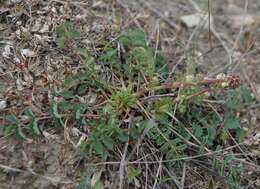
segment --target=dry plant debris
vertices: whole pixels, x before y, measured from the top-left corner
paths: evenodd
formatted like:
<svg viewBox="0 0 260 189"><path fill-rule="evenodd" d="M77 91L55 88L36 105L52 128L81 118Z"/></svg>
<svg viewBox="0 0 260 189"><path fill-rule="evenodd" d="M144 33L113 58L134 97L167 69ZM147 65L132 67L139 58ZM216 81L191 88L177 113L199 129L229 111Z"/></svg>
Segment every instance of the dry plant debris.
<svg viewBox="0 0 260 189"><path fill-rule="evenodd" d="M131 188L260 188L259 148L260 144L259 129L259 58L259 18L249 11L251 4L247 1L242 5L229 0L226 7L218 7L221 3L213 2L210 11L211 22L201 19L203 12L208 12L207 1L150 1L102 0L97 1L33 0L0 0L0 169L0 188L76 188L80 189ZM229 28L220 33L224 24L232 23ZM226 20L217 13L222 11L228 14ZM209 40L208 31L204 29L208 27L212 35Z"/></svg>

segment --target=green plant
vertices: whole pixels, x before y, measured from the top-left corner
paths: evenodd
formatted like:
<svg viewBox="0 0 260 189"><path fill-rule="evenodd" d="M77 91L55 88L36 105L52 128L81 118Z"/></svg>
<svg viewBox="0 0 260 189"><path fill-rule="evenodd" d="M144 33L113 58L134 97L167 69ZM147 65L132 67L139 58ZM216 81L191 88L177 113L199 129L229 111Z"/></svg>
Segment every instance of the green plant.
<svg viewBox="0 0 260 189"><path fill-rule="evenodd" d="M5 125L3 129L3 132L5 136L9 136L15 134L17 138L24 139L26 138L26 136L24 132L22 131L21 124L18 118L13 114L6 116L6 119L8 123L8 124Z"/></svg>
<svg viewBox="0 0 260 189"><path fill-rule="evenodd" d="M175 159L186 157L190 149L190 144L196 147L198 153L202 153L206 149L217 150L218 144L229 141L230 138L229 133L235 133L234 137L241 137L243 132L237 112L245 106L250 104L252 100L251 94L247 88L240 85L235 77L221 75L209 80L202 78L197 72L191 60L188 65L180 75L172 80L165 83L162 79L169 75L166 62L162 54L154 55L153 50L147 46L144 33L140 31L132 31L123 33L117 41L126 48L125 52L119 56L117 48L113 47L113 43L106 46L100 55L96 60L92 58L83 50L78 51L80 56L86 60L86 73L81 76L77 75L74 80L75 84L66 83L65 88L69 84L69 91L71 91L67 97L59 93L67 103L75 102L73 95L83 96L89 90L94 91L103 103L99 110L94 110L94 103L86 108L75 108L80 112L77 116L71 113L71 121L79 119L88 112L94 114L99 117L99 120L91 119L84 119L84 124L90 128L90 136L81 146L82 154L86 154L90 159L94 154L106 160L113 156L116 148L122 148L124 143L128 141L131 145L142 136L144 141L148 141L158 149L158 153L162 155L166 160ZM228 170L230 179L237 174L236 168L232 167L228 167L227 161L220 161L217 157L217 161L224 168L218 173L223 175L223 169ZM131 168L128 171L130 183L141 173ZM206 102L213 100L223 100L227 103L213 105ZM95 68L96 63L103 66L107 73ZM79 93L78 88L85 85L83 93ZM234 179L230 185L238 185ZM169 166L175 165L170 163Z"/></svg>
<svg viewBox="0 0 260 189"><path fill-rule="evenodd" d="M82 156L91 160L94 156L105 161L113 160L121 154L126 144L128 144L126 154L130 156L129 161L138 159L140 155L136 152L137 148L144 153L151 154L148 158L154 158L156 162L160 156L168 162L167 167L177 166L179 169L184 161L175 162L176 159L199 155L208 152L213 152L232 144L234 140L242 140L244 131L241 122L241 118L238 113L251 103L253 99L249 89L239 83L236 77L222 74L213 79L204 79L201 74L196 73L196 67L191 58L184 69L179 71L174 78L170 77L166 59L161 52L156 52L147 45L146 37L144 32L131 30L120 35L118 39L107 44L97 55L93 56L84 48L73 48L70 55L79 58L85 66L74 75L67 78L62 86L58 87L54 92L49 114L53 124L61 126L72 125L84 132L86 128L89 130L88 137L80 146ZM228 165L232 160L231 156L221 160L221 152L213 158L208 158L215 168L221 166L217 173L231 181L229 185L233 188L239 186L239 168ZM57 43L60 48L65 48L66 41L79 39L79 33L75 31L72 23L66 22L57 28ZM24 124L15 115L6 118L10 122L6 129L6 133L17 133L21 138L25 138L23 131ZM25 112L30 119L29 127L35 135L40 135L37 116L29 109ZM142 175L140 170L128 165L128 182L132 183ZM103 188L101 181L96 188Z"/></svg>
<svg viewBox="0 0 260 189"><path fill-rule="evenodd" d="M96 154L101 156L104 160L108 157L110 152L114 150L115 144L119 141L124 143L127 139L126 133L119 127L120 125L119 121L115 119L115 118L111 116L108 120L104 119L105 120L93 121L88 121L89 126L92 130L92 132L87 142L82 144L81 148L83 153L90 157L90 156Z"/></svg>
<svg viewBox="0 0 260 189"><path fill-rule="evenodd" d="M57 42L58 47L61 48L65 48L67 44L68 45L70 46L69 43L73 43L74 41L80 37L80 33L75 29L75 25L71 22L69 21L67 21L63 23L56 28Z"/></svg>
<svg viewBox="0 0 260 189"><path fill-rule="evenodd" d="M25 139L30 135L36 137L42 136L41 135L41 131L38 124L38 119L31 109L30 107L29 107L25 109L25 110L22 114L24 120L22 120L18 117L16 115L12 114L6 116L6 124L2 127L3 133L6 136L10 136L14 135L19 139Z"/></svg>
<svg viewBox="0 0 260 189"><path fill-rule="evenodd" d="M130 183L136 182L136 181L138 177L141 173L141 170L140 169L136 169L135 167L130 166L127 168L128 180Z"/></svg>
<svg viewBox="0 0 260 189"><path fill-rule="evenodd" d="M136 107L137 99L135 95L130 88L121 88L123 89L118 89L115 93L111 95L111 99L110 103L112 107L114 112L117 113L121 114L124 112L129 112L131 108L132 108Z"/></svg>
<svg viewBox="0 0 260 189"><path fill-rule="evenodd" d="M41 134L41 132L38 125L38 119L37 119L35 114L33 112L31 108L27 108L25 112L25 116L26 114L29 118L30 119L29 123L29 127L33 135L38 136L42 135Z"/></svg>

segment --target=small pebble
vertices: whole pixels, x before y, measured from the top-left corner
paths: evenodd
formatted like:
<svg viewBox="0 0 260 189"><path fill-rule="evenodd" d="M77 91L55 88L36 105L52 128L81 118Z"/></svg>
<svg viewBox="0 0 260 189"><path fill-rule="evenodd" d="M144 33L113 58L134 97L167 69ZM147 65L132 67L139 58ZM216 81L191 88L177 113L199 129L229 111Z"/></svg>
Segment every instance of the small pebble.
<svg viewBox="0 0 260 189"><path fill-rule="evenodd" d="M2 110L6 108L7 107L7 103L6 100L0 100L0 110Z"/></svg>

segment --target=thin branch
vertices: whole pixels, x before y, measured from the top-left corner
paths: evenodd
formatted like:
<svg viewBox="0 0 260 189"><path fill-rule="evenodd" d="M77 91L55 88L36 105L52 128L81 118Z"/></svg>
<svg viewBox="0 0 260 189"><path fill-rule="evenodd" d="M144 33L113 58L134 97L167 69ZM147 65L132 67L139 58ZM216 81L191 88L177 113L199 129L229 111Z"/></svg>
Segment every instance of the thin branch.
<svg viewBox="0 0 260 189"><path fill-rule="evenodd" d="M69 180L66 178L61 177L57 176L53 175L55 176L49 176L41 175L33 171L32 169L24 170L16 168L15 168L1 164L0 163L0 168L5 170L7 171L11 171L19 173L28 173L35 176L44 178L45 179L55 184L70 184L74 183L73 181Z"/></svg>
<svg viewBox="0 0 260 189"><path fill-rule="evenodd" d="M163 163L167 163L181 161L186 161L202 157L210 156L230 150L231 150L238 147L239 144L239 146L245 144L246 144L250 141L248 140L245 141L237 144L226 148L224 149L211 152L209 152L192 156L179 158L163 160L161 162ZM90 163L87 163L86 166L93 166L110 165L117 165L121 163L121 161L111 161L109 162ZM125 162L126 165L141 164L156 164L160 163L160 161L143 161L135 160L137 161ZM260 169L260 166L256 165L254 165L252 166L259 167Z"/></svg>

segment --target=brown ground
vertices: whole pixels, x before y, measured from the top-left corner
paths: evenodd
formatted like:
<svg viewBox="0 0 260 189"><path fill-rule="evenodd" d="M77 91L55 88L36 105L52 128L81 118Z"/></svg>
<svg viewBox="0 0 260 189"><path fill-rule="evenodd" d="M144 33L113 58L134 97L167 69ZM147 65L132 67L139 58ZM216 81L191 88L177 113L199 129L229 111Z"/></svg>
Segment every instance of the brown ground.
<svg viewBox="0 0 260 189"><path fill-rule="evenodd" d="M195 28L187 28L180 23L179 17L196 12L188 1L178 0L138 0L134 1L126 0L113 0L95 1L95 4L89 3L80 4L79 1L70 1L56 0L50 1L33 0L29 1L23 1L15 6L7 2L3 5L1 0L0 11L0 51L2 55L6 45L10 44L17 47L9 60L0 55L0 99L8 99L8 105L4 110L0 109L0 117L5 115L9 112L21 110L28 104L32 105L37 112L46 112L48 105L49 91L56 85L60 85L66 75L70 74L75 69L81 66L60 53L53 44L54 27L66 19L75 20L84 34L83 38L90 50L99 43L100 38L113 35L113 29L116 25L116 16L121 15L124 28L131 26L144 28L147 32L152 45L156 46L156 34L159 28L160 32L159 47L166 53L170 67L174 67L185 51L183 47L187 44L189 37ZM189 54L192 48L203 54L203 61L199 61L201 69L210 76L228 70L239 74L244 81L249 84L258 102L249 108L248 112L251 116L251 125L247 136L253 140L248 145L249 152L259 157L260 139L259 109L260 95L260 25L260 0L250 0L246 12L254 18L255 23L244 27L239 35L240 28L235 27L235 23L231 21L231 16L243 14L245 1L239 0L234 1L233 8L229 6L226 0L216 0L212 6L212 12L215 28L229 50L234 46L233 64L227 69L229 59L226 51L220 41L212 34L210 43L207 30L201 30L196 33L187 50ZM46 129L45 139L29 139L23 142L1 136L0 141L0 166L7 166L0 173L0 189L10 188L15 189L22 188L74 188L82 177L81 172L88 172L84 168L84 162L80 162L80 154L67 139L66 132L59 131L46 125L41 126ZM29 48L38 53L37 57L27 59L21 56L18 51L23 48ZM36 20L46 23L49 28L42 32L38 31L32 32L33 28L36 24ZM251 184L255 187L260 186L260 177L255 174ZM198 4L203 10L207 10L207 5L204 0L197 0ZM5 19L17 19L17 22L7 26ZM25 10L25 14L20 15L19 8ZM15 62L14 56L20 59L20 63ZM32 74L37 80L32 84ZM181 28L178 32L175 25ZM238 35L240 40L235 44ZM212 43L212 50L209 44Z"/></svg>

